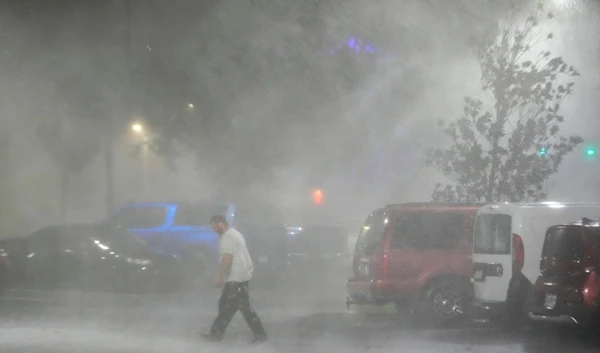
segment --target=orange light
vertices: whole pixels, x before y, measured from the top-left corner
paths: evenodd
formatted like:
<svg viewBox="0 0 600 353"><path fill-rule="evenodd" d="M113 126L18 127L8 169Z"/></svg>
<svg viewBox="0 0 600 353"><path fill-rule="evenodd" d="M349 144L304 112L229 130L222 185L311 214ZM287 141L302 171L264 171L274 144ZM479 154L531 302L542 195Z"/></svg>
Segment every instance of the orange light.
<svg viewBox="0 0 600 353"><path fill-rule="evenodd" d="M313 190L312 197L314 203L319 205L322 204L323 200L323 194L322 190L318 189L314 191Z"/></svg>

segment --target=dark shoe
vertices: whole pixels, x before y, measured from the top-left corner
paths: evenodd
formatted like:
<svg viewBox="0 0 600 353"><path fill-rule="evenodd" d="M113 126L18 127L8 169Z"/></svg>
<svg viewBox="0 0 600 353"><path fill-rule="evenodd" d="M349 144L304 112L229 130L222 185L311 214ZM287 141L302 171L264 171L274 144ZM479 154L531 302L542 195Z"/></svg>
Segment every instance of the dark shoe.
<svg viewBox="0 0 600 353"><path fill-rule="evenodd" d="M262 336L255 336L251 342L251 344L259 344L267 342L268 339L266 335Z"/></svg>
<svg viewBox="0 0 600 353"><path fill-rule="evenodd" d="M200 336L203 340L211 342L221 342L222 340L222 338L223 337L210 334L200 334Z"/></svg>

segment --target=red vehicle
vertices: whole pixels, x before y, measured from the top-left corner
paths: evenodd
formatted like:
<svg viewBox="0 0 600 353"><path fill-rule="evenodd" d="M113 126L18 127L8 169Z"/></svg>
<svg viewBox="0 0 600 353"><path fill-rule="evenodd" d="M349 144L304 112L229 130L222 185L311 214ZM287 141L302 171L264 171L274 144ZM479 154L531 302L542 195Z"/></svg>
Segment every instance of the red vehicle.
<svg viewBox="0 0 600 353"><path fill-rule="evenodd" d="M553 226L548 229L544 242L540 264L540 274L534 286L533 297L530 303L529 317L535 321L561 323L572 323L587 326L595 326L600 324L600 223L585 219L579 223Z"/></svg>
<svg viewBox="0 0 600 353"><path fill-rule="evenodd" d="M354 304L372 303L382 305L393 302L399 310L408 304L420 317L432 323L446 323L464 317L472 287L470 280L472 269L471 253L472 249L472 238L475 216L481 204L407 203L406 204L390 205L372 212L367 218L362 231L357 240L353 262L354 276L347 280L347 306Z"/></svg>

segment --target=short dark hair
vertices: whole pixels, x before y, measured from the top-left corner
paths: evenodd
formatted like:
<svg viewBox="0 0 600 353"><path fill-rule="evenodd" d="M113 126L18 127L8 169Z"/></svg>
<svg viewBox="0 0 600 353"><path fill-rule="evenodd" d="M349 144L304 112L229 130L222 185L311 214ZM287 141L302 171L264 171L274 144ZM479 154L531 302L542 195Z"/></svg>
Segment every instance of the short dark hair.
<svg viewBox="0 0 600 353"><path fill-rule="evenodd" d="M227 225L228 225L228 223L225 217L221 215L213 215L210 220L210 224L217 223L221 223Z"/></svg>

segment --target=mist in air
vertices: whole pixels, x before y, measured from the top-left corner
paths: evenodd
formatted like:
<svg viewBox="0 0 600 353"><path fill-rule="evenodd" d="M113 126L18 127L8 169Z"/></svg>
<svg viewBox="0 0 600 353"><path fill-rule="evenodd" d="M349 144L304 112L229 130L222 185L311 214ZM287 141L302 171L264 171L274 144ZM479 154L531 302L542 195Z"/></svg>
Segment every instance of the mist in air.
<svg viewBox="0 0 600 353"><path fill-rule="evenodd" d="M328 210L344 209L337 222L355 221L374 207L387 203L429 199L432 186L445 178L424 166L424 150L444 144L435 123L439 119L453 119L461 114L462 96L479 94L479 72L470 51L472 40L492 26L508 7L508 2L384 2L366 5L362 2L293 4L282 2L171 2L167 5L152 1L125 7L116 0L94 5L64 1L54 6L29 7L9 4L4 12L4 111L2 123L12 146L6 158L10 166L11 204L18 205L29 224L41 225L56 220L60 167L38 135L44 125L60 126L61 145L82 160L82 167L75 168L69 180L68 219L73 220L95 219L106 208L104 148L110 142L114 155L114 204L155 199L200 199L243 194L295 209L310 206L309 192L317 187L326 191ZM568 131L582 135L594 130L595 74L595 13L586 2L555 3L559 19L554 50L582 71L575 94L563 104ZM593 175L596 167L571 155L560 170L551 197L567 197L561 185L574 178L588 187L581 195L568 194L576 199L596 194L594 183L587 175ZM132 153L140 139L128 127L137 120L147 124L147 131L168 140L156 151ZM109 119L115 122L110 137L105 121Z"/></svg>
<svg viewBox="0 0 600 353"><path fill-rule="evenodd" d="M438 120L451 121L463 116L464 96L486 98L481 87L481 71L473 51L477 42L504 20L511 6L524 10L536 7L536 1L482 0L381 0L377 1L261 0L33 1L4 1L0 13L0 238L23 236L50 224L100 222L124 205L139 202L205 201L236 202L260 209L276 209L278 220L295 226L307 222L343 227L349 235L347 250L352 254L358 233L370 212L387 204L431 200L434 184L452 181L425 164L427 149L447 147L453 141L438 127ZM600 159L585 158L580 148L600 148L599 92L600 7L592 0L547 0L546 6L556 19L541 30L552 32L555 39L544 46L580 71L572 94L562 103L561 114L566 117L560 133L579 135L585 140L579 149L568 155L549 183L548 199L560 201L596 201L599 195ZM338 338L335 321L344 314L345 282L352 269L350 263L344 274L308 295L289 288L277 295L262 287L257 300L278 299L262 305L266 322L280 320L279 331L308 337L299 351L350 350L373 338L355 327L362 325L396 325L395 318L375 324L357 319L348 338ZM100 314L109 326L39 319L35 328L14 328L14 342L27 342L32 334L51 347L67 344L49 331L55 326L78 337L84 347L92 340L108 350L192 350L195 344L169 337L150 339L157 315L145 312L150 303L130 316L147 323L118 339L110 332L113 312ZM166 332L191 333L199 324L195 317L211 317L219 293L211 292L201 313L192 314L164 305L157 309L178 314L162 322ZM422 345L403 332L406 350L421 351ZM436 337L429 351L438 351L449 345L463 346ZM236 316L232 332L245 332L245 323ZM323 204L316 206L311 196L316 189L323 192ZM316 309L322 317L310 316Z"/></svg>

